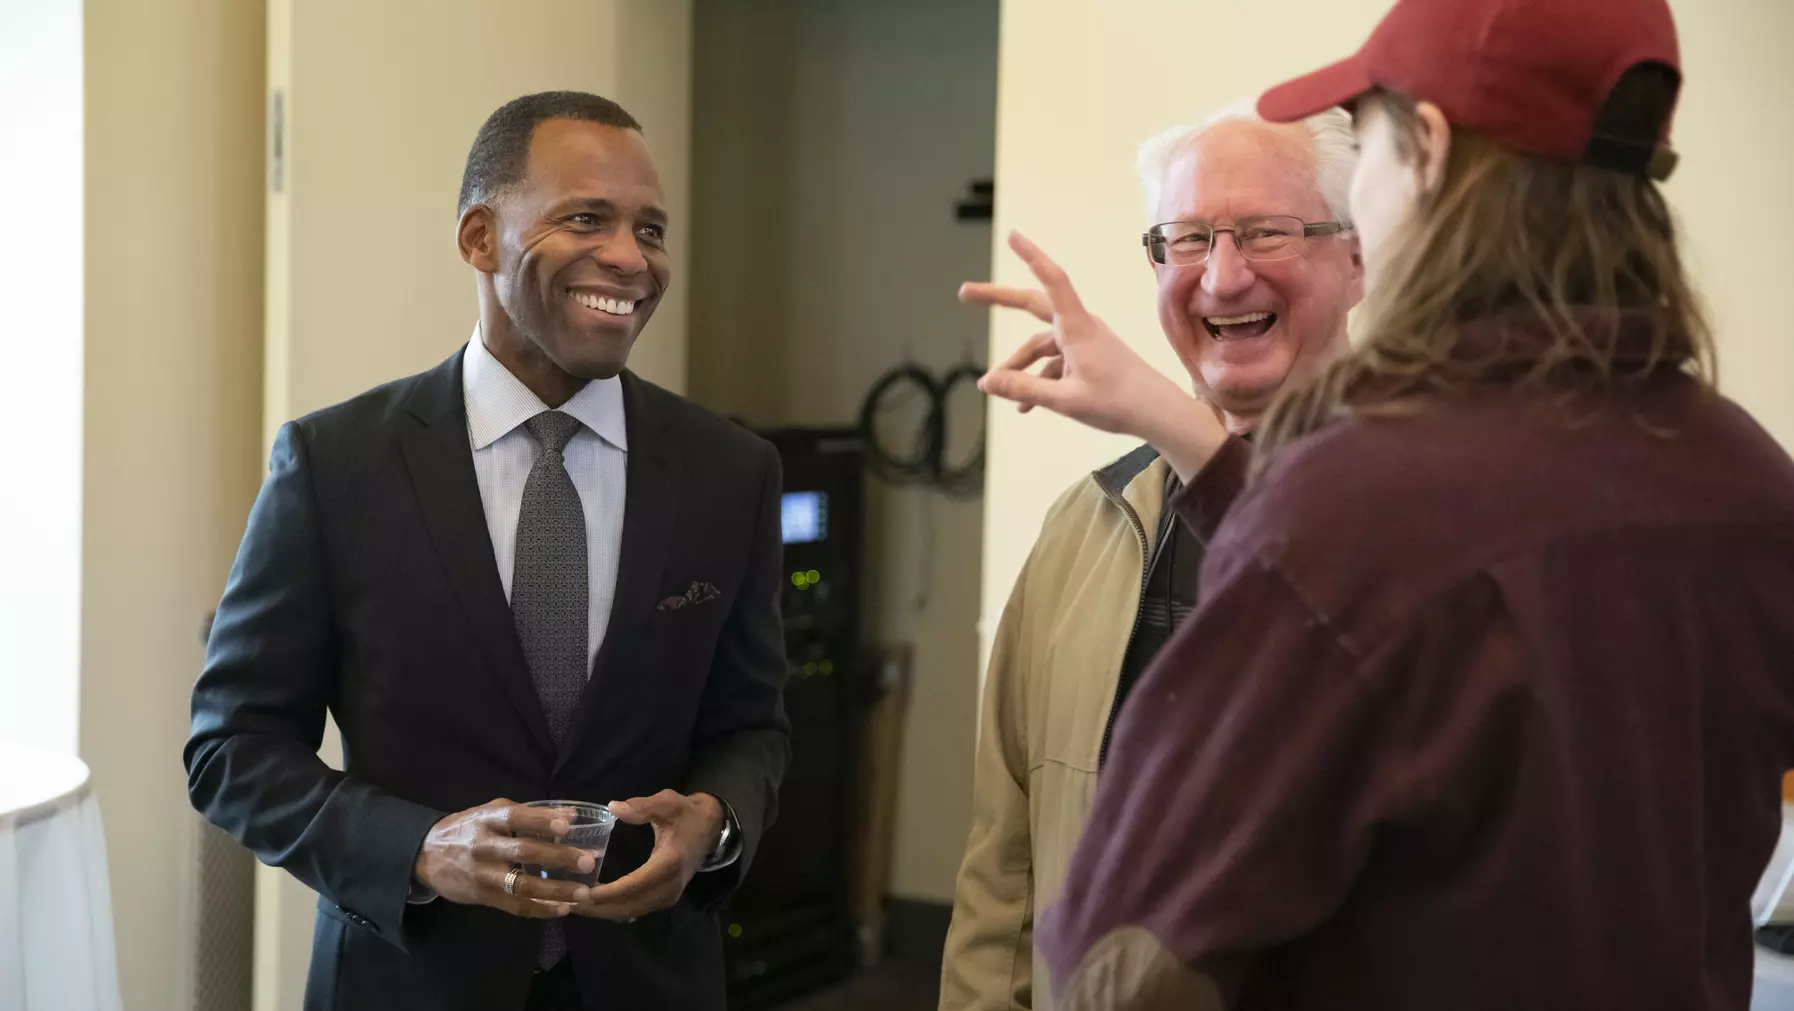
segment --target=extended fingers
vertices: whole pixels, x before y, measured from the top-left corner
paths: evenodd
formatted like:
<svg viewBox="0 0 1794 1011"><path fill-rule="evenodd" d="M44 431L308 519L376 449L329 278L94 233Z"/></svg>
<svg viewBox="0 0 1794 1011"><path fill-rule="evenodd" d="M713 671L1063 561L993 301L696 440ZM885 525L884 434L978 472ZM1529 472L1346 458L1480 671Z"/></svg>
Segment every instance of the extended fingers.
<svg viewBox="0 0 1794 1011"><path fill-rule="evenodd" d="M1046 331L1036 334L1023 343L992 371L1025 370L1041 359L1060 354L1056 333L1052 331Z"/></svg>
<svg viewBox="0 0 1794 1011"><path fill-rule="evenodd" d="M1056 381L1022 371L1006 370L989 373L979 381L979 388L988 395L1015 402L1024 409L1041 406L1053 407L1057 402Z"/></svg>
<svg viewBox="0 0 1794 1011"><path fill-rule="evenodd" d="M1051 307L1058 313L1081 313L1083 309L1081 302L1066 273L1046 253L1020 233L1012 231L1009 238L1009 246L1027 265L1041 283Z"/></svg>
<svg viewBox="0 0 1794 1011"><path fill-rule="evenodd" d="M1064 377L1064 358L1060 356L1049 359L1038 375L1042 380L1058 380ZM1034 409L1035 404L1030 403L1018 403L1017 408L1018 413L1027 413Z"/></svg>
<svg viewBox="0 0 1794 1011"><path fill-rule="evenodd" d="M1043 322L1052 322L1052 307L1046 293L1038 290L1005 286L987 282L966 282L958 289L961 301L974 302L1022 310L1030 313Z"/></svg>

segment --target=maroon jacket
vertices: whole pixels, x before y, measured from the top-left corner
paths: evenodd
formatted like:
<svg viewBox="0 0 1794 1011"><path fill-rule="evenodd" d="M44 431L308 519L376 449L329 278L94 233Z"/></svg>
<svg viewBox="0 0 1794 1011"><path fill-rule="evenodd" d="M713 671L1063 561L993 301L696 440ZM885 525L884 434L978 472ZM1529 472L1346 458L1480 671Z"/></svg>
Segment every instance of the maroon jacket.
<svg viewBox="0 0 1794 1011"><path fill-rule="evenodd" d="M1401 1009L1746 1009L1753 975L1749 897L1778 836L1781 773L1794 765L1794 461L1740 409L1671 369L1625 392L1575 400L1491 389L1403 420L1348 420L1289 446L1235 503L1250 449L1233 441L1183 493L1179 512L1210 544L1200 606L1129 698L1061 903L1044 914L1038 937L1064 1011L1080 1008Z"/></svg>

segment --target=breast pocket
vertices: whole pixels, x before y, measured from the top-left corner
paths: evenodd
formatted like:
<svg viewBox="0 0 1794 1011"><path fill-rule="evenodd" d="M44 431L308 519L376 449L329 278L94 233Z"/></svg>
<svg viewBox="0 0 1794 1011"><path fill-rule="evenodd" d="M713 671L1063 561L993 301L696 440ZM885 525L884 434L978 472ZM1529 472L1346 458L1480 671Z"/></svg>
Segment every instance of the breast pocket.
<svg viewBox="0 0 1794 1011"><path fill-rule="evenodd" d="M647 622L645 641L650 653L663 658L668 667L691 671L691 675L700 679L708 672L718 647L721 634L728 613L720 596L716 599L703 603L688 603L675 607L669 605L653 611Z"/></svg>
<svg viewBox="0 0 1794 1011"><path fill-rule="evenodd" d="M598 673L600 698L604 706L632 714L629 730L653 738L690 732L714 661L723 617L721 606L713 604L672 610L653 610L629 631L623 632L614 652L609 650Z"/></svg>

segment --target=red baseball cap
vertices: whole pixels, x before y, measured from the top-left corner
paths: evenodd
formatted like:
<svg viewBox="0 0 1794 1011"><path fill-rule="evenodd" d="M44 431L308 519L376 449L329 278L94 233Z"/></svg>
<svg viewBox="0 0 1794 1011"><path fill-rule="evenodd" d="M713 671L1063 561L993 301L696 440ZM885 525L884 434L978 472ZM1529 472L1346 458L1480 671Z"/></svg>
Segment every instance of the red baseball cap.
<svg viewBox="0 0 1794 1011"><path fill-rule="evenodd" d="M1474 128L1509 148L1551 159L1576 162L1665 179L1674 166L1676 155L1666 146L1673 100L1647 136L1615 136L1612 128L1599 129L1604 105L1624 74L1642 64L1656 64L1671 76L1671 94L1681 78L1675 26L1665 0L1398 0L1356 55L1268 90L1258 101L1259 115L1271 122L1297 121L1336 105L1347 106L1377 87L1436 104L1451 123Z"/></svg>

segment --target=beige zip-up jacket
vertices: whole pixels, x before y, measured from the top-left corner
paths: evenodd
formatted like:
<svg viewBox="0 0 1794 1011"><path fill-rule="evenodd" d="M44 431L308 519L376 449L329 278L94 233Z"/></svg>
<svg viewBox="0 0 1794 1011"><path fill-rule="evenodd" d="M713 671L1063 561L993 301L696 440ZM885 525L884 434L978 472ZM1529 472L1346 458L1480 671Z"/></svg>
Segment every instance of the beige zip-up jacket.
<svg viewBox="0 0 1794 1011"><path fill-rule="evenodd" d="M984 690L976 753L973 824L957 883L952 924L944 951L940 1011L1043 1011L1049 992L1045 966L1033 961L1033 925L1036 912L1055 901L1093 799L1102 744L1139 608L1160 522L1170 468L1145 446L1075 484L1054 504L1005 608L993 645Z"/></svg>

